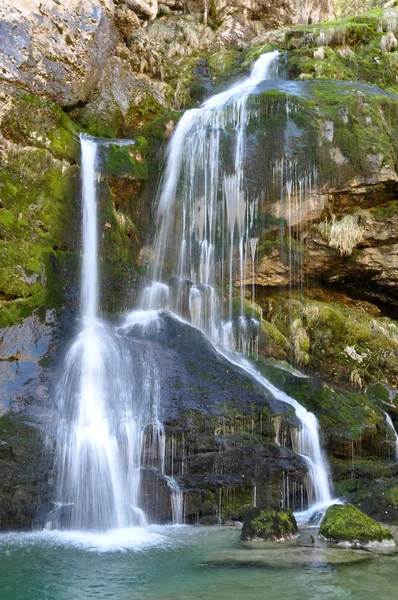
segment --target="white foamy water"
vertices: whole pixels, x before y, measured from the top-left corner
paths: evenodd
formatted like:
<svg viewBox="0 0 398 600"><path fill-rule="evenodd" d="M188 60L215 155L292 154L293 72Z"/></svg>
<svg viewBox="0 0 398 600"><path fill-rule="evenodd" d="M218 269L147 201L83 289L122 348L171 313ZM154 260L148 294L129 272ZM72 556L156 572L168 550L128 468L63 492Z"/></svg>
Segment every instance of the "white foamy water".
<svg viewBox="0 0 398 600"><path fill-rule="evenodd" d="M54 507L47 518L47 528L52 530L91 531L117 531L138 543L143 528L149 525L142 507L142 469L155 470L169 486L174 521L180 524L182 508L177 484L165 471L165 433L160 414L160 386L157 362L149 346L141 345L134 349L123 334L123 327L118 330L102 321L98 315L99 292L98 279L98 247L96 186L97 182L96 159L99 141L81 135L82 165L82 182L83 246L81 288L82 328L67 353L56 391L56 400L58 409L56 429L56 457L55 466L57 485ZM158 318L156 312L135 312L126 317L124 329L140 324L143 328ZM108 543L109 536L98 533L82 533L79 539ZM75 533L63 533L65 541ZM133 524L141 529L131 531Z"/></svg>
<svg viewBox="0 0 398 600"><path fill-rule="evenodd" d="M122 552L127 550L140 551L152 547L167 547L171 544L167 528L153 527L130 527L128 528L120 528L104 532L73 530L50 530L46 529L38 532L0 534L0 548L9 547L13 549L45 544L51 547L61 546L95 552Z"/></svg>
<svg viewBox="0 0 398 600"><path fill-rule="evenodd" d="M386 421L393 433L395 437L395 460L398 461L398 433L394 425L390 416L386 411L385 414Z"/></svg>

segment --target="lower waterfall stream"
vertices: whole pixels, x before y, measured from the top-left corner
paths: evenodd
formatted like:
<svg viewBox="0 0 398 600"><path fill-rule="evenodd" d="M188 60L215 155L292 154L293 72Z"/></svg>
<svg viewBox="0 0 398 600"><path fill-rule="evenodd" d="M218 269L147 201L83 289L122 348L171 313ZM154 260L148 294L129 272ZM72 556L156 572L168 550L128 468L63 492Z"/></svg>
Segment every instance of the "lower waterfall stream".
<svg viewBox="0 0 398 600"><path fill-rule="evenodd" d="M164 476L170 491L173 523L183 523L183 497L172 474L165 471L165 433L161 418L159 375L155 359L147 347L137 353L125 345L122 331L137 327L145 328L149 322L158 323L160 311L165 310L189 322L203 332L225 358L245 371L253 380L277 399L294 408L300 425L293 437L293 450L305 459L311 483L307 491L310 509L297 517L303 520L332 502L329 468L321 448L318 423L314 415L263 377L242 354L256 355L259 322L245 315L244 286L248 273L254 272L257 239L251 235L259 204L246 198L244 173L246 133L250 110L248 104L249 95L261 81L274 78L278 73L278 52L261 55L249 76L226 91L209 99L201 108L187 111L182 117L170 141L164 175L159 188L157 233L154 244L156 259L151 283L143 290L139 309L127 315L122 326L114 329L98 317L99 305L96 188L96 157L99 141L81 135L82 161L83 234L82 290L81 296L82 328L66 357L63 373L57 386L58 419L56 437L57 499L46 524L49 529L106 531L134 526L147 527L147 519L140 505L141 468L148 467ZM229 170L221 164L222 135L227 129L235 131L235 153ZM176 247L177 251L170 285L164 283L166 257L169 263ZM233 287L237 277L240 281L237 315L234 306ZM224 295L226 299L225 321L221 315ZM178 205L182 215L175 221Z"/></svg>

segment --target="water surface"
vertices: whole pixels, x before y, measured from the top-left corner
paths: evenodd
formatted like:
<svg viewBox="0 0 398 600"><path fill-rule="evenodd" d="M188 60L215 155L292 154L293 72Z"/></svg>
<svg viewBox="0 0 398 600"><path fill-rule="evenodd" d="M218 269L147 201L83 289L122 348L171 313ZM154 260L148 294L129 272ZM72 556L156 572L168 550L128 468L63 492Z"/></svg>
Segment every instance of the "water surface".
<svg viewBox="0 0 398 600"><path fill-rule="evenodd" d="M330 550L324 545L310 546L308 533L303 533L298 543L287 545L265 545L258 549L248 548L239 541L240 531L232 528L182 527L153 527L148 530L137 528L105 534L44 532L31 534L8 534L0 536L0 600L134 600L138 599L185 600L249 600L254 599L291 600L303 599L308 600L385 600L393 598L397 579L398 555L376 556L366 552L345 550Z"/></svg>

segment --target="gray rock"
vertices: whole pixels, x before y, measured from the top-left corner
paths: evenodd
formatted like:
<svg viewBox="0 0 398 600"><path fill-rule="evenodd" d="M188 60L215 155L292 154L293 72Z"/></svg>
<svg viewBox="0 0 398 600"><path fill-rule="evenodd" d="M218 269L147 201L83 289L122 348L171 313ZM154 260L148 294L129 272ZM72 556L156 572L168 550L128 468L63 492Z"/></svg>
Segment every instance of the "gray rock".
<svg viewBox="0 0 398 600"><path fill-rule="evenodd" d="M135 12L139 17L147 19L152 20L156 17L158 10L158 0L122 0L118 2L121 4L125 4Z"/></svg>
<svg viewBox="0 0 398 600"><path fill-rule="evenodd" d="M105 131L109 128L109 133L114 136L129 136L143 124L167 110L168 106L162 95L154 87L143 81L131 71L128 63L117 57L112 57L105 68L99 81L90 97L87 105L80 111L79 119L89 129L99 121L101 128Z"/></svg>
<svg viewBox="0 0 398 600"><path fill-rule="evenodd" d="M39 361L45 356L49 349L52 335L52 328L48 320L42 323L36 315L25 319L21 324L0 330L0 414L11 409L20 410L34 398L36 402L47 395L47 386L43 378L43 368ZM50 321L52 316L52 311L47 311Z"/></svg>
<svg viewBox="0 0 398 600"><path fill-rule="evenodd" d="M0 0L0 37L2 41L2 51L0 55L0 67L2 78L65 106L69 106L85 100L98 79L103 68L116 45L116 32L113 22L114 3L110 0L69 0L63 3L53 0L33 0L29 3L22 0L15 0L10 4L7 0Z"/></svg>

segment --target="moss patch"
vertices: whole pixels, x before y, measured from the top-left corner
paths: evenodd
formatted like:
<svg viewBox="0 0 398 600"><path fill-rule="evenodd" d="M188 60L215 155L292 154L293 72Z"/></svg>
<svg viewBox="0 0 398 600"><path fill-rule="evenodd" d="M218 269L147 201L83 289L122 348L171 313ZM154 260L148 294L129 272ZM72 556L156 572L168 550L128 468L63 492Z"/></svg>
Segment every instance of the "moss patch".
<svg viewBox="0 0 398 600"><path fill-rule="evenodd" d="M363 513L357 508L352 505L333 505L327 510L320 527L319 534L327 540L337 542L353 542L358 541L364 543L376 541L380 542L393 539L392 535L381 525Z"/></svg>
<svg viewBox="0 0 398 600"><path fill-rule="evenodd" d="M371 383L378 382L394 387L398 386L398 322L388 318L375 317L371 309L355 308L353 304L346 305L346 297L332 294L327 302L327 295L321 295L322 301L316 299L316 291L312 297L310 290L307 296L295 292L289 299L283 293L258 297L257 302L263 309L263 319L271 324L273 331L277 330L282 336L272 335L269 355L282 359L286 357L286 339L293 349L297 328L292 328L293 323L298 321L308 340L305 350L308 356L308 366L312 371L337 383L360 389ZM268 324L265 328L265 336L270 329Z"/></svg>
<svg viewBox="0 0 398 600"><path fill-rule="evenodd" d="M289 509L252 508L246 515L244 519L241 537L243 541L258 540L283 541L295 537L298 531L297 524L293 512Z"/></svg>

